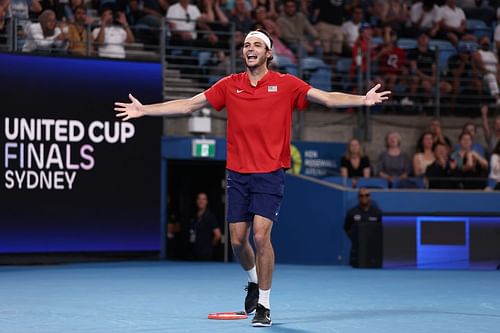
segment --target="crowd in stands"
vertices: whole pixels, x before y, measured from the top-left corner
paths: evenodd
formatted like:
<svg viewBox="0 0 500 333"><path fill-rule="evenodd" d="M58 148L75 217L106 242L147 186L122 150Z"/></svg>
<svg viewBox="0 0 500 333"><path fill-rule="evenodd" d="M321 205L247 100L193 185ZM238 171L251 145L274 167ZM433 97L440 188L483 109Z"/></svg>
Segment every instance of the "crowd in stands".
<svg viewBox="0 0 500 333"><path fill-rule="evenodd" d="M476 136L476 125L472 122L465 123L455 144L447 137L443 133L439 119L432 120L427 129L423 132L415 146L416 150L412 158L405 152L401 150L401 135L396 131L390 131L385 138L385 150L380 153L376 162L371 164L368 156L363 152L363 148L359 140L353 139L348 143L346 152L341 160L340 176L351 179L352 187L356 187L360 179L382 179L387 182L365 182L363 186L402 188L459 189L494 190L500 190L500 116L495 118L493 130L488 124L488 106L481 106L484 140L488 143L486 147L481 144Z"/></svg>

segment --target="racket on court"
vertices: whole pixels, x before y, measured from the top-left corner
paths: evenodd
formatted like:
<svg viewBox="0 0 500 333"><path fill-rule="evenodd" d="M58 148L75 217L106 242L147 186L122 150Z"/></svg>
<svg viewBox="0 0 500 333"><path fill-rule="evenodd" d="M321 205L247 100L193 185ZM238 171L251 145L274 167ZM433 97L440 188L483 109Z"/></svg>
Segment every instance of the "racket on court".
<svg viewBox="0 0 500 333"><path fill-rule="evenodd" d="M243 311L235 311L231 312L221 312L209 313L208 315L208 319L219 320L232 320L247 319L248 315Z"/></svg>

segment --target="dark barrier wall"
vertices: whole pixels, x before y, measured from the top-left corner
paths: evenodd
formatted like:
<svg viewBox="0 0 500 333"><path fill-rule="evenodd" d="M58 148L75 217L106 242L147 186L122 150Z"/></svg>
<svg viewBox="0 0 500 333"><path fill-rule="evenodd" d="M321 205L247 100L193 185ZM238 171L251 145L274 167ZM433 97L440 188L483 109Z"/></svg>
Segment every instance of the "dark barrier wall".
<svg viewBox="0 0 500 333"><path fill-rule="evenodd" d="M127 100L127 93L132 92L145 103L157 102L162 99L162 73L160 64L119 61L79 59L0 54L1 100L0 138L2 167L0 213L0 253L99 251L127 251L160 250L159 193L161 120L152 118L128 123L117 121L112 103L117 100Z"/></svg>

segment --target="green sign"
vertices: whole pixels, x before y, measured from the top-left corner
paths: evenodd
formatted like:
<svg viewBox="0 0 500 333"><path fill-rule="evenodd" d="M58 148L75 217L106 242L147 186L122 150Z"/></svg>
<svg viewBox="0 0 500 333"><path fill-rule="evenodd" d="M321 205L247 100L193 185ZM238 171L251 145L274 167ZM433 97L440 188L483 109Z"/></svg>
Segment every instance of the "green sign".
<svg viewBox="0 0 500 333"><path fill-rule="evenodd" d="M192 155L193 157L204 158L214 158L215 156L215 150L216 142L215 140L207 139L194 139L192 142Z"/></svg>

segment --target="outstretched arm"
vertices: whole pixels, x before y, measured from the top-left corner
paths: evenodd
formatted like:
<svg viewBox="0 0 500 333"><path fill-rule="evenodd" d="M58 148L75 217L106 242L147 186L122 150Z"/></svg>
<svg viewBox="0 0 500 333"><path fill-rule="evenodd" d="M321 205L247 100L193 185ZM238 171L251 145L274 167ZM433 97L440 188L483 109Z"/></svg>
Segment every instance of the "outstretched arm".
<svg viewBox="0 0 500 333"><path fill-rule="evenodd" d="M191 113L209 104L203 92L193 97L186 99L180 99L156 104L144 105L129 93L130 103L115 102L115 106L114 110L117 112L116 117L122 117L124 121L134 118L138 118L144 116L162 116Z"/></svg>
<svg viewBox="0 0 500 333"><path fill-rule="evenodd" d="M329 107L341 107L364 106L371 106L382 102L388 99L388 95L392 92L389 91L375 92L380 88L381 84L378 84L368 91L366 95L358 95L336 92L328 92L314 88L310 89L307 94L307 99L312 102L320 104Z"/></svg>

